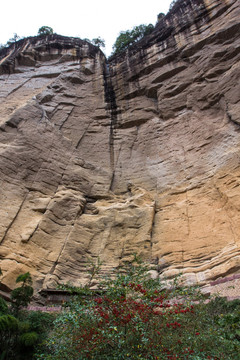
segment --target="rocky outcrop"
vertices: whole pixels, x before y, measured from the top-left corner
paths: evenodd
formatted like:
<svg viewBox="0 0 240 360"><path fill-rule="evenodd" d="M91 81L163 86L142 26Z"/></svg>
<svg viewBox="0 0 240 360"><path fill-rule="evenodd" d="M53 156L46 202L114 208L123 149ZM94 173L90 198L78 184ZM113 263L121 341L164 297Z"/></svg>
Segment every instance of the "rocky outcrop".
<svg viewBox="0 0 240 360"><path fill-rule="evenodd" d="M240 40L240 5L238 0L178 0L168 14L159 20L153 33L134 45L126 52L107 60L99 49L82 40L55 35L25 39L0 52L0 122L1 238L0 253L3 282L12 288L16 276L21 272L30 271L33 276L36 288L54 288L57 283L70 281L77 285L87 280L86 264L89 258L95 261L99 256L103 263L102 271L106 272L132 259L134 252L156 265L159 275L171 277L180 271L184 273L188 282L204 282L240 270L240 235L238 225L240 214L239 180L240 174L239 158L240 92L239 78Z"/></svg>

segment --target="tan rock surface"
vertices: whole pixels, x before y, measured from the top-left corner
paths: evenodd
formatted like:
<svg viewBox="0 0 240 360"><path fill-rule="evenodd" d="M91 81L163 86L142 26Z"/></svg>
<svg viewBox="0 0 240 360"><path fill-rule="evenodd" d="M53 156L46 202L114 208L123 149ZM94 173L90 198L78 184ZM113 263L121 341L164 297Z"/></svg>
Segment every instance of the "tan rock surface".
<svg viewBox="0 0 240 360"><path fill-rule="evenodd" d="M0 257L4 283L12 287L16 276L22 271L30 271L34 278L36 288L55 287L57 283L70 281L77 285L86 281L86 259L100 257L104 263L102 271L107 271L131 259L134 253L157 265L160 276L172 276L180 271L184 273L188 282L206 282L219 276L238 272L240 268L240 232L239 228L240 208L239 183L240 173L239 159L240 57L240 3L236 0L183 0L177 2L170 13L157 24L154 32L124 53L107 62L100 50L82 40L55 35L44 38L35 37L22 40L0 54L0 179L1 183L0 230Z"/></svg>

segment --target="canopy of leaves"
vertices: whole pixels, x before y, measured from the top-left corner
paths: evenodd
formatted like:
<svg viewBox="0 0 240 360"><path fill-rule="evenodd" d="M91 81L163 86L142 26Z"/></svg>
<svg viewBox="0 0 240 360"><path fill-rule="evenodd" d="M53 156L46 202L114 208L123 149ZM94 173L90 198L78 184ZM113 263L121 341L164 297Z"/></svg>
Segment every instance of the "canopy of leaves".
<svg viewBox="0 0 240 360"><path fill-rule="evenodd" d="M0 297L0 315L7 314L8 310L8 308L7 304L4 299Z"/></svg>
<svg viewBox="0 0 240 360"><path fill-rule="evenodd" d="M91 40L88 38L84 38L83 40L88 42L98 47L98 48L102 47L100 48L105 48L105 40L100 37L96 37L98 38L94 38Z"/></svg>
<svg viewBox="0 0 240 360"><path fill-rule="evenodd" d="M0 332L7 331L17 331L18 329L18 321L14 316L7 314L8 315L4 315L0 316Z"/></svg>
<svg viewBox="0 0 240 360"><path fill-rule="evenodd" d="M20 336L20 343L25 346L27 347L30 346L34 346L36 343L38 339L38 334L35 332L27 332L29 333L25 333Z"/></svg>
<svg viewBox="0 0 240 360"><path fill-rule="evenodd" d="M49 35L53 34L53 28L48 26L44 26L40 27L38 31L38 35Z"/></svg>
<svg viewBox="0 0 240 360"><path fill-rule="evenodd" d="M29 303L33 294L33 288L29 286L22 286L24 287L19 287L13 290L11 294L12 301L14 305L19 304L17 305L21 307L23 306L27 306Z"/></svg>
<svg viewBox="0 0 240 360"><path fill-rule="evenodd" d="M91 43L99 47L103 47L104 49L105 45L105 40L100 37L96 38L93 38L91 42L93 42Z"/></svg>
<svg viewBox="0 0 240 360"><path fill-rule="evenodd" d="M16 280L16 283L22 283L20 287L15 288L11 293L12 304L11 305L14 314L17 315L20 309L20 308L25 307L30 303L33 293L33 288L31 287L32 283L32 279L30 274L28 271L27 273L19 275Z"/></svg>
<svg viewBox="0 0 240 360"><path fill-rule="evenodd" d="M31 276L29 272L26 273L22 274L20 274L16 279L16 283L23 282L25 284L31 285L32 283L32 281Z"/></svg>
<svg viewBox="0 0 240 360"><path fill-rule="evenodd" d="M127 48L135 43L141 39L145 36L149 34L153 31L154 27L152 24L147 25L141 24L143 25L136 26L131 30L124 31L120 33L115 42L113 46L113 54L119 53L127 49Z"/></svg>

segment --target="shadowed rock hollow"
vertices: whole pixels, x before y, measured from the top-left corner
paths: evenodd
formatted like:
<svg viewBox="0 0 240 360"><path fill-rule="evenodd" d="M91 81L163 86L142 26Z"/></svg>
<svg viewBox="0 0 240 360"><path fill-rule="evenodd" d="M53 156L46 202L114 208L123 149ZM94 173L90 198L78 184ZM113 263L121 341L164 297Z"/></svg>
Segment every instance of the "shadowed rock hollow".
<svg viewBox="0 0 240 360"><path fill-rule="evenodd" d="M219 276L237 272L240 267L240 166L239 162L240 132L240 2L236 0L179 0L165 17L160 20L151 34L125 52L113 57L108 61L99 49L83 40L56 35L23 39L0 52L0 179L1 185L0 220L0 253L3 282L12 288L19 272L30 271L35 281L35 288L54 288L60 282L84 283L88 275L85 268L87 259L100 257L104 264L101 271L105 272L132 259L134 252L157 266L160 275L170 277L182 271L189 283L206 282Z"/></svg>

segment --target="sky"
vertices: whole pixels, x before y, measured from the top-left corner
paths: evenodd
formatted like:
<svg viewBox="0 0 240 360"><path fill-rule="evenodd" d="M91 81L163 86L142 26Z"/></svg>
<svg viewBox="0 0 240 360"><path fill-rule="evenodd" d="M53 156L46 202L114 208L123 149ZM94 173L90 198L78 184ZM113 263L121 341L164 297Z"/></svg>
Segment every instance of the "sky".
<svg viewBox="0 0 240 360"><path fill-rule="evenodd" d="M136 25L153 23L151 24L155 25L157 21L157 15L162 12L167 14L171 0L121 0L117 1L111 0L43 0L39 1L25 0L13 0L9 1L2 1L1 6L0 37L0 44L5 44L15 33L21 37L34 36L38 34L38 29L42 26L51 26L55 32L61 35L92 39L101 36L105 41L106 46L104 51L107 56L111 55L113 45L120 32L131 29Z"/></svg>

